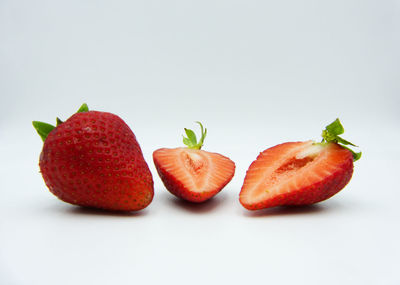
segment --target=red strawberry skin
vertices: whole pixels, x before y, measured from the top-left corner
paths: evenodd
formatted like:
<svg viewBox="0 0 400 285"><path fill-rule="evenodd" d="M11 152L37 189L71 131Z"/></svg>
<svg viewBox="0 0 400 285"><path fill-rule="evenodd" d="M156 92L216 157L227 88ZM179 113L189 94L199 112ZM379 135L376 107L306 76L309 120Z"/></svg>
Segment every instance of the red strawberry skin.
<svg viewBox="0 0 400 285"><path fill-rule="evenodd" d="M40 169L45 182L50 191L61 200L75 205L120 211L133 211L143 209L151 203L154 194L152 175L145 161L140 147L134 134L121 118L111 113L94 111L89 111L75 114L51 131L45 140L39 162Z"/></svg>
<svg viewBox="0 0 400 285"><path fill-rule="evenodd" d="M198 203L208 200L217 194L230 182L234 175L235 169L235 163L228 158L218 153L213 153L202 150L190 150L186 148L179 148L171 149L164 148L156 150L153 154L153 158L157 171L167 190L174 195L188 201ZM196 179L196 175L201 179L208 176L210 178L200 186L200 189L194 189L195 187L191 181ZM186 154L190 156L199 157L199 161L191 161ZM185 169L185 164L187 168L196 168L197 175L192 172L190 175L191 170Z"/></svg>
<svg viewBox="0 0 400 285"><path fill-rule="evenodd" d="M306 149L313 143L309 141L307 142L296 142L284 143L263 151L250 166L247 172L243 186L240 195L240 202L247 210L255 210L286 205L306 205L313 204L328 199L344 188L351 179L353 171L353 156L351 152L335 143L330 143L324 147L308 164L309 158L297 159L293 160L293 157L298 153ZM260 183L257 179L266 179L263 186L262 182L260 188L265 187L265 191L271 190L268 195L262 195L257 199L251 199L251 189L254 183ZM298 173L282 174L285 168L291 170L295 169L299 168ZM279 173L273 175L265 174L265 169L273 168L272 173ZM279 175L287 175L288 177L280 178ZM274 164L274 161L279 161L278 164ZM272 181L276 178L279 182ZM292 164L288 167L288 161Z"/></svg>

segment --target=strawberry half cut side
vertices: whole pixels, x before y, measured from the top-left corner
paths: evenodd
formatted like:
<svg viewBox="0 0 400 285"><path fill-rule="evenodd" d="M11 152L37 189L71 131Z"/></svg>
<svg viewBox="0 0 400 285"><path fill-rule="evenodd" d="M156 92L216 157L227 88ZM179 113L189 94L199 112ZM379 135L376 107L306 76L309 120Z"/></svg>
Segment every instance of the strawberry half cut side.
<svg viewBox="0 0 400 285"><path fill-rule="evenodd" d="M344 131L336 129L336 136L335 130L322 133L330 136L327 140L324 136L323 142L317 143L312 141L300 142L290 142L281 144L268 149L262 152L250 166L247 172L239 197L239 201L246 209L255 210L285 205L306 205L316 203L325 200L329 198L344 188L351 178L353 173L353 161L361 157L361 153L356 153L341 145L336 141L338 133ZM327 128L333 124L341 124L338 120L327 127Z"/></svg>
<svg viewBox="0 0 400 285"><path fill-rule="evenodd" d="M191 130L185 129L189 138L184 138L184 142L189 147L169 148L163 148L156 150L153 154L153 158L157 171L167 190L176 196L192 202L202 202L209 199L221 191L231 180L234 175L235 169L235 165L233 161L223 155L206 151L200 149L203 144L205 133L201 124L202 131L202 135L199 143Z"/></svg>

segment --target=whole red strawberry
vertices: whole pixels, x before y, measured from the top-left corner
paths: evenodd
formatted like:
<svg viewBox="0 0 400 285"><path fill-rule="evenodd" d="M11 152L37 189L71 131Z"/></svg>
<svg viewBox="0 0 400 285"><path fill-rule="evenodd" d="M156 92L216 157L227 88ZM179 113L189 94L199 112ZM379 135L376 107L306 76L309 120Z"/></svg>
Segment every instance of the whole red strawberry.
<svg viewBox="0 0 400 285"><path fill-rule="evenodd" d="M352 177L353 169L353 162L361 157L361 153L356 153L343 145L354 145L338 136L345 131L338 118L323 131L323 142L317 143L312 141L283 143L263 151L249 167L240 194L240 203L249 210L255 210L285 205L306 205L316 203L328 199L345 187Z"/></svg>
<svg viewBox="0 0 400 285"><path fill-rule="evenodd" d="M58 119L56 127L45 123L34 121L33 125L44 141L39 164L42 175L46 184L51 192L60 199L71 204L110 210L133 211L142 209L149 205L154 195L152 175L145 161L140 147L132 131L121 118L111 113L95 111L89 111L87 105L83 104L77 113L64 122Z"/></svg>
<svg viewBox="0 0 400 285"><path fill-rule="evenodd" d="M188 137L183 139L184 144L189 147L183 148L164 148L154 151L153 158L158 173L168 191L176 196L191 202L202 202L211 198L221 191L230 181L234 175L235 169L235 163L228 158L220 154L201 150L207 131L207 129L203 130L202 124L198 122L201 128L202 135L198 143L196 136L192 130L184 129Z"/></svg>

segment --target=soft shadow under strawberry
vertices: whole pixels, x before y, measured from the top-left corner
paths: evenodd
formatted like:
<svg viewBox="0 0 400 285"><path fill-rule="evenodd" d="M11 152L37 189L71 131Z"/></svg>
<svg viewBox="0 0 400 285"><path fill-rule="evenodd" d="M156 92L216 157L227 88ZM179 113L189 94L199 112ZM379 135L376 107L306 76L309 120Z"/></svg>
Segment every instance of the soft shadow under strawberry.
<svg viewBox="0 0 400 285"><path fill-rule="evenodd" d="M243 213L247 217L253 217L251 218L258 217L276 216L299 215L305 215L316 214L324 212L329 211L329 209L330 208L319 205L312 204L314 205L294 206L285 206L265 209L261 210L253 211L247 211Z"/></svg>
<svg viewBox="0 0 400 285"><path fill-rule="evenodd" d="M198 214L206 213L211 212L221 205L223 203L224 199L221 194L204 202L200 203L191 202L178 198L172 196L168 197L167 201L173 205L173 206L181 209L187 212Z"/></svg>
<svg viewBox="0 0 400 285"><path fill-rule="evenodd" d="M104 210L93 208L78 207L80 206L76 207L69 207L66 212L70 214L78 215L82 215L103 216L108 216L129 217L139 217L147 215L147 211L146 210L136 211L114 211Z"/></svg>

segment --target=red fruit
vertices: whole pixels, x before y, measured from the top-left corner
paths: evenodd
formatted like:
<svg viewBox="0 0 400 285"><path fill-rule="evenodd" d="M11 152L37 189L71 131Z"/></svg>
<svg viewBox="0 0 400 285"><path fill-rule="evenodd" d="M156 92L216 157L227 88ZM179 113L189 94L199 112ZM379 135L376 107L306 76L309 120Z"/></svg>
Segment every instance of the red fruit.
<svg viewBox="0 0 400 285"><path fill-rule="evenodd" d="M39 164L42 175L46 184L51 192L60 199L66 202L77 205L111 210L132 211L142 209L149 205L153 197L153 183L152 176L145 161L140 147L132 131L120 117L110 113L85 110L74 115L64 122L59 121L59 125L44 135L44 143ZM44 123L33 122L43 139L43 127Z"/></svg>
<svg viewBox="0 0 400 285"><path fill-rule="evenodd" d="M331 132L325 134L323 143L316 143L311 141L301 142L290 142L281 144L268 149L262 152L250 166L247 172L240 194L240 203L246 208L250 210L255 210L284 205L306 205L316 203L328 199L345 187L352 177L353 169L353 160L359 158L361 153L357 154L346 148L338 144L337 141L346 141L337 136L343 131L331 130ZM337 119L335 124L341 124Z"/></svg>
<svg viewBox="0 0 400 285"><path fill-rule="evenodd" d="M201 125L202 131L202 138L198 144L194 134L191 130L184 129L188 135L188 138L184 138L184 142L188 144L190 148L176 148L172 149L164 148L156 150L153 154L153 159L159 175L165 186L173 195L192 202L202 202L207 200L214 196L224 188L229 183L233 176L235 171L235 163L228 158L220 154L205 151L198 149L202 146L206 132L203 133L203 128Z"/></svg>

